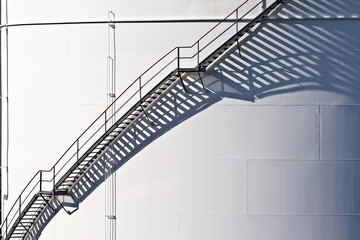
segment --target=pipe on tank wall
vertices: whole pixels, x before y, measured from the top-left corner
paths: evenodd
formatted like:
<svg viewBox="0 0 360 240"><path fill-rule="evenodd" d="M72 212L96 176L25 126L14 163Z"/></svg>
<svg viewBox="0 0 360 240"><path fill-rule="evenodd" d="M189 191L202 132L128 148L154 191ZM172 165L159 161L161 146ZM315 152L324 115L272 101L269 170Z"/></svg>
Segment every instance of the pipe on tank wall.
<svg viewBox="0 0 360 240"><path fill-rule="evenodd" d="M0 135L2 132L2 32L0 29ZM0 137L0 222L2 222L3 217L3 206L2 187L2 137ZM2 1L0 0L0 26L2 22L2 20L1 22L2 16Z"/></svg>

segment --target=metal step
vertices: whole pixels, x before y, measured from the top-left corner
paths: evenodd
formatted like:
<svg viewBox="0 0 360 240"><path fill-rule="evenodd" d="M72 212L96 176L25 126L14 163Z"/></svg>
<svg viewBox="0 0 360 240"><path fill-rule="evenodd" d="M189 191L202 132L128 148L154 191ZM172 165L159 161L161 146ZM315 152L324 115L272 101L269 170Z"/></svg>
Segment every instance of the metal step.
<svg viewBox="0 0 360 240"><path fill-rule="evenodd" d="M168 89L173 85L186 74L196 74L205 73L207 68L217 60L243 36L248 33L258 24L267 18L269 14L280 4L285 1L277 0L263 12L256 17L248 24L225 42L194 68L177 68L168 74L165 78L146 94L130 109L107 130L96 142L91 145L87 151L80 156L77 160L56 183L52 192L38 192L31 198L26 206L21 206L21 211L11 227L6 230L7 234L5 240L18 238L23 239L27 237L29 232L36 222L41 213L48 207L52 209L50 202L56 196L68 196L72 189L80 179L85 178L91 182L92 177L90 171L88 171L110 145L120 136L127 136L127 131L134 122L142 116L146 116L148 110L156 100L164 96ZM124 143L124 147L126 154L133 149L132 143Z"/></svg>

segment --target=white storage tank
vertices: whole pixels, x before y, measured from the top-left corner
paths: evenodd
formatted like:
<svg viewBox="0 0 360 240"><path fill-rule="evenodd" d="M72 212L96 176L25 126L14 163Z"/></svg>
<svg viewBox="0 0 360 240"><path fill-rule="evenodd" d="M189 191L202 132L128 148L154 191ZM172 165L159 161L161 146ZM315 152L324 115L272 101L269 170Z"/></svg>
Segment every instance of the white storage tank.
<svg viewBox="0 0 360 240"><path fill-rule="evenodd" d="M128 162L116 170L116 239L196 240L200 239L337 240L356 240L360 234L360 32L359 24L360 4L357 0L286 0L275 11L230 48L202 74L189 74L184 80L186 93L180 80L156 106L158 110L151 115L154 129ZM121 92L145 70L175 46L191 45L223 18L242 3L238 1L164 0L155 2L142 0L130 1L40 1L18 0L8 2L8 20L4 11L6 3L2 3L2 23L8 23L8 42L2 26L2 76L4 96L9 96L9 104L3 103L3 149L9 147L8 176L3 168L3 194L10 193L3 206L6 214L30 178L40 169L50 169L65 150L106 107L106 91L108 36L107 23L89 23L93 21L106 21L109 9L116 14L116 22L117 92ZM39 239L103 239L105 235L105 191L102 183L79 205L79 209L70 216L62 210L51 220L42 232ZM240 23L241 28L260 12L255 10ZM141 130L134 132L130 141L140 141ZM24 23L47 23L59 23L55 25L10 25ZM263 9L275 1L262 1ZM3 150L2 165L6 166L6 154ZM88 22L80 24L60 24L61 22ZM5 125L7 108L10 123ZM6 141L6 129L9 129L9 141Z"/></svg>

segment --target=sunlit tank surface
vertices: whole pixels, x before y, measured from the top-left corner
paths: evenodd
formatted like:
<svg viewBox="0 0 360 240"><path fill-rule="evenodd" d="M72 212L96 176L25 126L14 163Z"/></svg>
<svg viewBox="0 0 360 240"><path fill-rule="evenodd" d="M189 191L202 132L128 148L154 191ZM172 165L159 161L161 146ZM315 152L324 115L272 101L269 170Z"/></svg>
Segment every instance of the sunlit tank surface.
<svg viewBox="0 0 360 240"><path fill-rule="evenodd" d="M138 146L130 155L129 160L116 171L116 239L137 240L222 240L226 239L307 240L357 240L360 235L360 29L360 2L356 0L286 0L273 13L232 46L202 74L192 73L184 76L183 84L178 80L158 102L151 116L152 126L144 116L134 129L128 143ZM7 175L3 172L3 194L10 193L3 206L6 214L30 178L40 169L50 169L68 147L106 107L106 95L108 28L106 23L96 24L66 24L39 26L9 26L7 46L4 32L2 27L2 72L3 90L8 78L9 114L9 159L8 190L5 185ZM144 71L175 46L191 45L242 2L233 0L161 0L157 1L135 0L130 1L118 0L88 1L10 0L8 4L8 19L4 18L5 1L2 1L2 24L86 21L107 21L107 14L110 9L122 23L116 23L116 92L120 93ZM100 185L80 203L78 210L71 215L62 210L49 222L38 239L105 239L105 196L104 183ZM255 12L240 24L241 28L260 12ZM142 132L145 125L154 129L147 135ZM6 125L1 134L6 149ZM128 20L147 20L141 23L128 22ZM264 9L274 1L264 1ZM148 20L167 20L164 22L145 22ZM125 148L114 154L121 155ZM6 115L3 110L3 123Z"/></svg>

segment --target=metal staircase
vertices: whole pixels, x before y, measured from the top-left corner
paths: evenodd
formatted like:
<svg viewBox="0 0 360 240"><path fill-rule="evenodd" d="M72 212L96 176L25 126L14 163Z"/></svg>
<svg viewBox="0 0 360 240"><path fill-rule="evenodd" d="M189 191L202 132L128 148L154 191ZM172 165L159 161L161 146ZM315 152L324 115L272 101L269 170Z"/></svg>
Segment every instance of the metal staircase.
<svg viewBox="0 0 360 240"><path fill-rule="evenodd" d="M69 214L77 210L80 196L87 188L97 186L103 181L106 161L101 161L109 152L115 141L128 133L129 130L136 120L142 117L148 120L148 126L152 126L153 122L148 115L150 107L166 95L166 91L177 82L181 84L186 94L187 89L183 79L186 74L197 75L202 87L206 90L201 78L202 74L231 47L236 43L240 54L240 41L242 37L248 34L285 0L277 0L263 11L261 7L263 1L255 1L247 0L192 45L176 47L167 53L140 76L96 119L66 151L50 170L41 170L31 179L15 202L1 226L1 239L37 239L42 230L55 214L63 208ZM109 117L109 109L115 107L115 123L110 128L106 128ZM261 12L241 28L241 20L245 17ZM130 151L124 146L124 151Z"/></svg>

